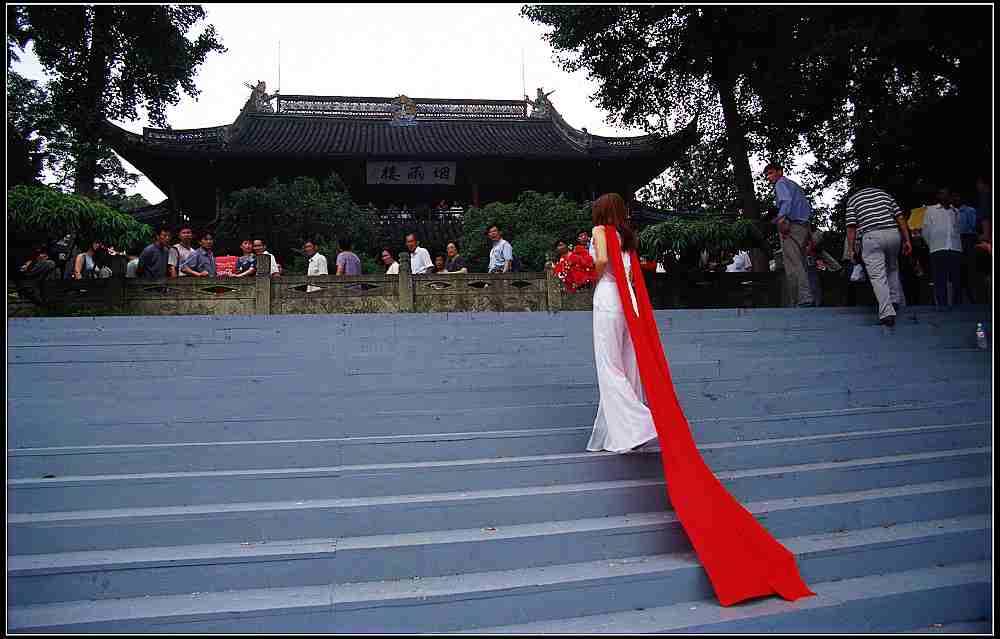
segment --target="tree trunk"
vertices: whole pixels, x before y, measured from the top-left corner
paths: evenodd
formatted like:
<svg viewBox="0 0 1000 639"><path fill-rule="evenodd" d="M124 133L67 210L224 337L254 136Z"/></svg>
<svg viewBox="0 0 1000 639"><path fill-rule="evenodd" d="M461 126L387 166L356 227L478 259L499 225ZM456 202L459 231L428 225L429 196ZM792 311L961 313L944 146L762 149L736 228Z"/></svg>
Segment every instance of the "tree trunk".
<svg viewBox="0 0 1000 639"><path fill-rule="evenodd" d="M82 111L76 128L78 154L76 165L74 190L78 195L92 196L95 190L98 167L98 148L100 141L100 125L104 117L104 95L108 83L110 71L108 67L112 43L110 41L114 7L95 4L92 16L91 45L88 58L86 86L81 106Z"/></svg>
<svg viewBox="0 0 1000 639"><path fill-rule="evenodd" d="M755 193L745 130L735 97L736 81L725 68L726 59L714 55L712 73L713 81L719 92L723 112L726 135L726 143L728 152L733 165L735 180L742 204L744 216L754 222L763 235L767 232L766 224L762 224L761 215ZM759 272L768 270L767 255L762 246L751 250L752 271Z"/></svg>
<svg viewBox="0 0 1000 639"><path fill-rule="evenodd" d="M728 73L720 69L724 62L715 61L713 65L713 80L719 91L725 124L727 149L733 165L736 184L743 204L744 215L751 219L759 218L758 202L755 194L745 131L735 98L735 82Z"/></svg>

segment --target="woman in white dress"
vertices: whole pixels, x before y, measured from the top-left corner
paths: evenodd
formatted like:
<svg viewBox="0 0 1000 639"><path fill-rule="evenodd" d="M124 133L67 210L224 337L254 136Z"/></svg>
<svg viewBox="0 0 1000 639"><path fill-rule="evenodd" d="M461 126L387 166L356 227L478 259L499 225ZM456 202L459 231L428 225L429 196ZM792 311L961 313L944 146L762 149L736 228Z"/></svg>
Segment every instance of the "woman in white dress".
<svg viewBox="0 0 1000 639"><path fill-rule="evenodd" d="M595 354L600 390L600 404L588 450L626 451L656 437L663 445L660 454L670 504L700 560L722 606L728 606L756 597L777 594L790 601L816 595L801 578L794 554L773 537L750 512L729 493L701 457L674 387L635 249L635 236L627 225L625 204L620 195L606 193L593 203L593 249L599 281L595 291L593 319Z"/></svg>
<svg viewBox="0 0 1000 639"><path fill-rule="evenodd" d="M636 237L624 218L625 203L618 194L608 194L595 201L592 212L594 226L589 250L594 260L598 280L593 297L593 332L595 359L600 395L599 407L587 450L625 453L657 438L652 416L646 404L635 353L626 322L615 278L613 262L609 258L604 226L609 225L616 227L629 286L633 309L639 312L632 283L631 263L627 252L636 248Z"/></svg>

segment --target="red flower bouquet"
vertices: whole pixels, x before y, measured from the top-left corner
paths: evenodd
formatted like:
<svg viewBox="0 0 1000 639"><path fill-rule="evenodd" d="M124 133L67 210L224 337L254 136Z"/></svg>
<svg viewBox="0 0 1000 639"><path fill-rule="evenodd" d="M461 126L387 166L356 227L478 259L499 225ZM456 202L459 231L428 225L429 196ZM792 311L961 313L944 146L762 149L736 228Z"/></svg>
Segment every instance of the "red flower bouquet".
<svg viewBox="0 0 1000 639"><path fill-rule="evenodd" d="M554 268L554 272L568 292L575 292L582 288L590 287L596 281L597 277L593 259L585 247L577 246L572 252L561 258Z"/></svg>

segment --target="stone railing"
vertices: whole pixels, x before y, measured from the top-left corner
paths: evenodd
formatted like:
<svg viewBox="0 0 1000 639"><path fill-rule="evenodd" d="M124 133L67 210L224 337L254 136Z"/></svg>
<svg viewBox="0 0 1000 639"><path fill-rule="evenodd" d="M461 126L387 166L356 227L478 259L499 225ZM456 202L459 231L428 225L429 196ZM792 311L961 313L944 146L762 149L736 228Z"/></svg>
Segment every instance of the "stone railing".
<svg viewBox="0 0 1000 639"><path fill-rule="evenodd" d="M38 283L29 291L10 282L8 286L8 316L33 315L43 310L31 300L41 300L49 314L223 315L236 314L298 314L466 311L542 311L560 307L562 294L550 267L546 273L411 275L409 253L400 254L399 275L327 276L292 275L270 278L270 255L258 256L258 276L245 278L212 278L124 279L124 258L114 257L112 278L90 280L55 280Z"/></svg>
<svg viewBox="0 0 1000 639"><path fill-rule="evenodd" d="M591 310L593 289L570 293L563 290L549 263L544 273L484 273L411 275L409 253L401 253L399 275L317 276L292 275L273 278L264 275L248 278L179 278L156 280L124 278L124 259L115 259L112 278L80 281L53 280L35 284L31 290L8 282L8 317L45 314L107 314L176 315L388 313L399 312L553 311ZM702 273L683 275L643 272L653 308L714 308L777 307L789 305L783 272L759 273ZM823 306L846 306L851 300L860 305L874 305L870 284L850 284L839 274L822 272ZM922 280L915 303L933 303L932 289ZM259 256L258 273L270 273L269 256Z"/></svg>

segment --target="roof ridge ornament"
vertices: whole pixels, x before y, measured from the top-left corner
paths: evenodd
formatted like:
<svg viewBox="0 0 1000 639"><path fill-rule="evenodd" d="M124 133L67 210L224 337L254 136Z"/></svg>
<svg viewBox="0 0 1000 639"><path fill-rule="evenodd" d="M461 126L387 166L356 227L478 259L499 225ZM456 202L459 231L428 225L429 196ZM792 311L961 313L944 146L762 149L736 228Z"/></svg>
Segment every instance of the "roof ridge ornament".
<svg viewBox="0 0 1000 639"><path fill-rule="evenodd" d="M251 94L243 109L244 111L255 112L275 113L275 108L271 106L271 101L280 95L277 90L272 94L268 94L266 90L266 83L263 81L259 81L255 86L244 81L244 86L251 89Z"/></svg>
<svg viewBox="0 0 1000 639"><path fill-rule="evenodd" d="M556 110L552 102L549 100L549 96L555 92L554 90L545 93L542 87L536 88L536 100L531 100L528 95L525 95L525 102L532 107L530 118L541 119L549 119Z"/></svg>
<svg viewBox="0 0 1000 639"><path fill-rule="evenodd" d="M417 126L417 114L418 110L417 103L406 95L401 94L392 102L394 110L390 124L393 126Z"/></svg>

